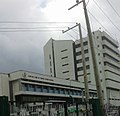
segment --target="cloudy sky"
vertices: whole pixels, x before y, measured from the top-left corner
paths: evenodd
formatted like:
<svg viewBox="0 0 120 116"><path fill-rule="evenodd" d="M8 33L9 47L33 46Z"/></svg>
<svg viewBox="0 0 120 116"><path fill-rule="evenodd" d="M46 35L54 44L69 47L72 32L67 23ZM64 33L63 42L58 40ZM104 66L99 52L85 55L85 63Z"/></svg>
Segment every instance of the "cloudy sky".
<svg viewBox="0 0 120 116"><path fill-rule="evenodd" d="M44 73L44 60L43 47L45 44L51 37L58 40L65 39L78 39L77 29L65 34L62 34L61 30L65 30L69 26L74 26L76 22L80 22L83 28L82 30L85 37L86 33L86 27L83 12L83 8L82 4L69 11L68 12L68 8L75 4L77 0L0 0L0 72L9 72L17 70L26 70L40 73ZM88 1L86 0L88 11L89 9L89 15L92 31L99 29L102 31L106 31L116 40L120 42L120 6L119 8L120 1L118 0L90 0Z"/></svg>

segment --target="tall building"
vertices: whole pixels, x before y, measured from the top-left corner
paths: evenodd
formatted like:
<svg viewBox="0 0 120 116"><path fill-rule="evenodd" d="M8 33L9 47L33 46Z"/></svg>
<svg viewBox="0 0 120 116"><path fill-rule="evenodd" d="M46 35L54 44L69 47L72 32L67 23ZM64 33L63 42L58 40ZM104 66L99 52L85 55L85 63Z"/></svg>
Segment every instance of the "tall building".
<svg viewBox="0 0 120 116"><path fill-rule="evenodd" d="M94 41L93 47L95 51L95 55L97 62L97 66L99 70L99 73L102 87L104 99L105 99L105 103L109 103L108 102L116 104L119 103L120 105L120 53L118 49L119 45L118 42L111 38L106 32L102 32L98 30L92 33L93 39L93 43ZM82 58L81 49L81 45L80 40L76 40L75 42L68 40L54 40L50 39L44 47L45 67L45 71L47 75L49 75L59 77L65 77L66 79L66 76L70 78L70 79L79 80L79 81L84 83L84 80L83 75L84 77L83 70ZM88 37L84 38L83 39L84 50L86 65L88 81L89 85L95 85L95 79L94 75L93 64L90 47ZM50 70L54 70L54 75L51 75L51 74ZM49 56L52 56L52 59L49 58Z"/></svg>
<svg viewBox="0 0 120 116"><path fill-rule="evenodd" d="M66 78L75 79L75 75L74 70L75 72L74 65L74 59L73 44L74 42L71 40L66 40L60 41L62 40L56 40L50 39L44 47L44 51L45 65L45 74L56 77L62 77Z"/></svg>

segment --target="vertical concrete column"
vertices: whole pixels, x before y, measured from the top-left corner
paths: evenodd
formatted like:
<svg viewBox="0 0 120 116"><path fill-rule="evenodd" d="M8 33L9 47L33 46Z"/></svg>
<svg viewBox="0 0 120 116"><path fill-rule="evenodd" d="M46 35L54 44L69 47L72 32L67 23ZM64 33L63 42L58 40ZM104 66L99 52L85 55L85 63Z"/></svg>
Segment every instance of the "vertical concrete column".
<svg viewBox="0 0 120 116"><path fill-rule="evenodd" d="M76 103L76 116L79 116L78 105L78 103Z"/></svg>
<svg viewBox="0 0 120 116"><path fill-rule="evenodd" d="M68 116L68 111L67 113L68 107L67 106L67 102L65 102L64 105L64 110L65 116Z"/></svg>

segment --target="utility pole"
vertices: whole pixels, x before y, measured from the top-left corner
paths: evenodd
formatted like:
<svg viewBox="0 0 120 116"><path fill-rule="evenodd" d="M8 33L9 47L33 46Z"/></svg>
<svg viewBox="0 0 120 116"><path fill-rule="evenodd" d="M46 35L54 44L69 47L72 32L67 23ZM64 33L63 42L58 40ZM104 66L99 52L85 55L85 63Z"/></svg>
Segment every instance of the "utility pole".
<svg viewBox="0 0 120 116"><path fill-rule="evenodd" d="M100 102L100 106L102 115L105 116L104 107L104 100L102 90L100 79L99 71L98 70L97 63L95 55L94 44L91 31L89 20L86 6L85 0L79 1L80 0L76 0L76 4L69 8L68 10L70 10L79 4L83 2L83 5L85 17L87 28L88 34L90 45L91 52L92 56L93 64L94 74L95 76L96 86L98 98Z"/></svg>
<svg viewBox="0 0 120 116"><path fill-rule="evenodd" d="M86 111L87 115L88 116L90 116L90 112L89 101L89 93L88 80L86 66L86 64L84 51L83 40L82 36L81 25L80 24L78 25L79 29L80 41L81 45L80 43L81 47L82 58L83 68L84 81L85 89L85 96L86 100L85 98L87 109L87 113Z"/></svg>
<svg viewBox="0 0 120 116"><path fill-rule="evenodd" d="M69 28L65 31L61 31L64 33L78 26L79 30L80 43L81 47L82 60L83 66L83 72L84 78L85 92L85 97L86 107L87 105L86 109L87 111L86 112L86 116L90 116L90 112L89 101L89 93L88 80L86 68L85 58L84 51L83 41L81 27L80 23L78 24L77 24L74 26L70 28L68 27Z"/></svg>

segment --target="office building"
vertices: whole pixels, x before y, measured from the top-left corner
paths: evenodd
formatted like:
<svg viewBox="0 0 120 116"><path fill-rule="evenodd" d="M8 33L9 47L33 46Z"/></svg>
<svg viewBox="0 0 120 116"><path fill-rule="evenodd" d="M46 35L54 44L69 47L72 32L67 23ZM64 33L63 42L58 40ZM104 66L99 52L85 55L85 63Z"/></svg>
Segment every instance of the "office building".
<svg viewBox="0 0 120 116"><path fill-rule="evenodd" d="M116 103L120 102L120 53L118 49L119 45L117 41L116 41L112 38L105 32L102 32L98 30L92 33L93 41L94 42L93 47L95 51L95 55L97 62L97 66L99 70L100 79L102 87L102 90L105 101L105 103ZM66 75L72 80L79 80L79 81L84 83L83 65L82 62L81 45L80 40L76 40L74 43L72 40L56 40L50 39L44 47L45 67L45 71L47 75L51 75L50 70L54 70L54 73L58 74L52 76L61 77L66 77ZM93 64L90 47L88 37L84 37L86 38L83 38L84 52L86 64L87 74L88 81L89 85L94 85L95 87L95 79L94 75ZM52 59L49 58L49 56L52 56ZM69 72L73 73L71 74L71 76ZM52 52L48 51L51 50ZM65 74L64 72L65 70Z"/></svg>

